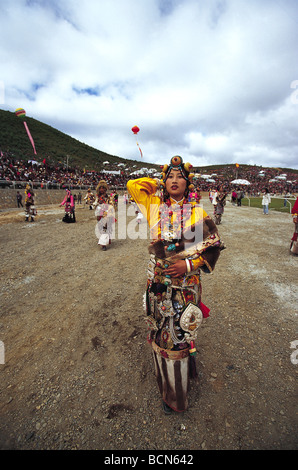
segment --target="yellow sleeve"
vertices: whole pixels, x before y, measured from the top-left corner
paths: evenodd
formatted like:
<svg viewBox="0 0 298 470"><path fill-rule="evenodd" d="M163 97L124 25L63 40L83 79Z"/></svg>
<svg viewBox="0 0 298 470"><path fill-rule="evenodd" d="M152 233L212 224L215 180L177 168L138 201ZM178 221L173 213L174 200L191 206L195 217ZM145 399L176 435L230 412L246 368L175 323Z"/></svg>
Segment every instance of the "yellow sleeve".
<svg viewBox="0 0 298 470"><path fill-rule="evenodd" d="M198 222L196 221L204 219L209 216L208 215L204 209L200 206L197 203L195 206L195 222Z"/></svg>
<svg viewBox="0 0 298 470"><path fill-rule="evenodd" d="M197 269L205 264L204 260L201 256L196 259L192 260L193 270L197 270Z"/></svg>
<svg viewBox="0 0 298 470"><path fill-rule="evenodd" d="M157 183L154 179L147 177L138 179L132 180L127 181L127 188L131 196L138 206L140 210L149 223L150 227L155 224L158 220L160 202L160 198L155 195L157 188Z"/></svg>

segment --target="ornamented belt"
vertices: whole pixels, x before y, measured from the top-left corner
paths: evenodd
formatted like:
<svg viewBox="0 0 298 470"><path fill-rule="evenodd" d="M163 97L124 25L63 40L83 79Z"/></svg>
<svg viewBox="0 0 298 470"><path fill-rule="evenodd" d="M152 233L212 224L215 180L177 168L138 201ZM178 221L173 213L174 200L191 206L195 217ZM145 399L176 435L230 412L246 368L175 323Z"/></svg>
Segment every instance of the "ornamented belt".
<svg viewBox="0 0 298 470"><path fill-rule="evenodd" d="M155 283L159 283L163 284L167 286L178 287L190 287L200 283L200 276L198 271L194 271L187 274L182 278L172 278L168 275L164 275L164 270L173 262L168 259L162 259L158 258L154 255L150 255L150 260L148 266L148 278L151 282Z"/></svg>
<svg viewBox="0 0 298 470"><path fill-rule="evenodd" d="M161 348L153 341L152 340L151 344L154 351L161 356L167 359L174 360L181 360L189 356L189 348L184 349L176 351L174 350L170 350Z"/></svg>

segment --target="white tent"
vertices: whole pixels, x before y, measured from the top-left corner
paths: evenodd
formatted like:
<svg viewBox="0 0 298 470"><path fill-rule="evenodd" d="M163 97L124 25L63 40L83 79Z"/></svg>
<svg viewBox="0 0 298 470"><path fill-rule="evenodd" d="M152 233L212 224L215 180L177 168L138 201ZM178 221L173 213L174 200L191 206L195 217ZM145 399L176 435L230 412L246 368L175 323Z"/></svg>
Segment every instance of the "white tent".
<svg viewBox="0 0 298 470"><path fill-rule="evenodd" d="M231 180L231 184L247 185L250 185L250 182L248 180L242 179L236 179L232 181Z"/></svg>
<svg viewBox="0 0 298 470"><path fill-rule="evenodd" d="M133 175L143 174L147 173L147 169L141 168L143 169L137 170L130 174Z"/></svg>

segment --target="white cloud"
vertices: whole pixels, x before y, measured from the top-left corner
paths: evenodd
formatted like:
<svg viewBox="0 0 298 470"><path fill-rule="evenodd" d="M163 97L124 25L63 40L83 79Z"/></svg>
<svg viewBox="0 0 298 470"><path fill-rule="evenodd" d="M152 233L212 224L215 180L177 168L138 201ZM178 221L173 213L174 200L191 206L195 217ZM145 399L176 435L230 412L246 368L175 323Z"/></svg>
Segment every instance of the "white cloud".
<svg viewBox="0 0 298 470"><path fill-rule="evenodd" d="M89 0L82 2L75 0L16 0L0 4L0 57L2 65L0 79L5 89L3 109L25 108L28 115L47 123L98 149L126 158L141 159L131 128L136 123L141 129L138 139L146 161L162 163L177 153L194 164L226 163L234 162L298 168L296 128L298 104L293 97L296 90L290 86L298 77L296 54L298 4L293 0L253 0L249 2L242 0L149 0L136 2L131 0Z"/></svg>

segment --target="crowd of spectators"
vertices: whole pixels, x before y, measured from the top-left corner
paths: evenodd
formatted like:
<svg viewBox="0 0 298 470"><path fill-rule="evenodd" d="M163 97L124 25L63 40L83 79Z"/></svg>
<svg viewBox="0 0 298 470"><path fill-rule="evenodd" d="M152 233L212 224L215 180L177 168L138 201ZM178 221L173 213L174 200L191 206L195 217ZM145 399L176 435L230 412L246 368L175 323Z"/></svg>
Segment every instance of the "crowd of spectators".
<svg viewBox="0 0 298 470"><path fill-rule="evenodd" d="M69 167L61 164L51 165L37 162L33 160L25 161L15 159L9 152L0 151L1 158L0 163L0 186L22 187L30 180L36 187L57 188L84 189L90 187L94 189L100 179L105 179L111 189L126 190L126 184L129 179L144 176L144 169L139 170L139 175L132 165L119 163L103 165L102 171L92 171ZM280 168L264 168L255 166L243 165L238 168L234 165L225 165L227 166L212 169L208 168L209 178L204 178L205 169L193 168L196 176L195 181L198 190L208 192L221 186L226 193L230 193L236 186L241 188L248 196L258 196L266 186L272 195L296 194L298 190L298 174L293 171L287 171L285 176ZM249 181L251 185L232 184L234 179L244 179Z"/></svg>
<svg viewBox="0 0 298 470"><path fill-rule="evenodd" d="M265 168L254 166L243 165L238 168L234 165L228 165L220 169L214 168L214 170L208 168L208 178L202 178L202 176L206 176L206 172L202 172L197 180L200 191L207 191L214 190L221 186L224 192L229 193L236 189L241 189L249 197L259 196L266 187L269 191L271 195L274 195L297 194L298 190L298 173L293 171L287 171L285 174L280 168ZM236 180L245 180L251 184L232 183Z"/></svg>
<svg viewBox="0 0 298 470"><path fill-rule="evenodd" d="M56 188L64 188L68 187L72 189L88 187L94 188L100 179L105 179L110 186L117 188L126 187L127 177L124 170L114 169L110 171L104 168L103 171L95 171L83 170L78 168L68 167L62 164L52 165L45 163L40 163L34 160L24 161L18 160L8 153L1 151L0 170L0 183L2 180L2 186L8 186L11 184L17 186L30 181L37 187Z"/></svg>

